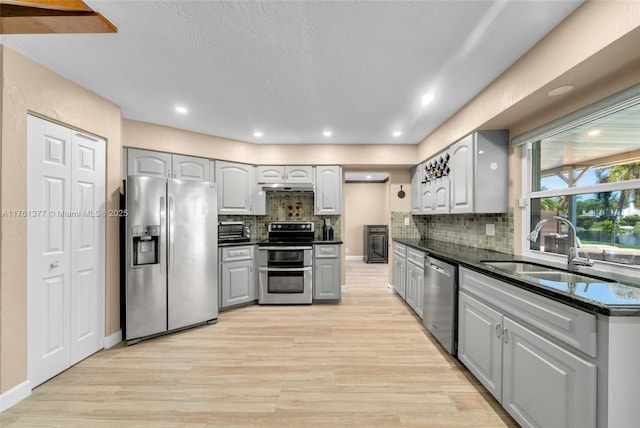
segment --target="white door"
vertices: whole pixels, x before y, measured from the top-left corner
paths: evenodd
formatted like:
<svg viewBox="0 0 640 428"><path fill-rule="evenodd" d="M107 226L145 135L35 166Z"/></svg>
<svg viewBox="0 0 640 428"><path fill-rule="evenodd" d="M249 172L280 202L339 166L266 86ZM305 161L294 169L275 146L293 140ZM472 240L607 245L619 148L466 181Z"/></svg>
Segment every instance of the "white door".
<svg viewBox="0 0 640 428"><path fill-rule="evenodd" d="M105 220L107 214L105 210L105 141L95 139L72 130L71 195L71 210L74 215L78 213L79 217L70 217L71 247L71 295L70 348L72 365L101 349L104 335L104 302Z"/></svg>
<svg viewBox="0 0 640 428"><path fill-rule="evenodd" d="M105 194L104 189L104 142L86 138L62 126L28 115L27 176L27 294L28 375L33 388L102 347L104 319L104 211Z"/></svg>

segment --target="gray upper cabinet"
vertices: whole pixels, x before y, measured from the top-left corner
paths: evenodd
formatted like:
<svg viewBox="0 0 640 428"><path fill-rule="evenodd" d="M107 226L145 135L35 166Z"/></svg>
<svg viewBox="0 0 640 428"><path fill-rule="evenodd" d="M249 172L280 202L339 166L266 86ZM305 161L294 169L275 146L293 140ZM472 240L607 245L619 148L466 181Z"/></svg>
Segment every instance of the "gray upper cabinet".
<svg viewBox="0 0 640 428"><path fill-rule="evenodd" d="M234 215L253 214L254 192L256 188L255 183L255 167L251 165L227 162L223 161L216 161L215 169L216 173L216 180L218 191L218 214Z"/></svg>
<svg viewBox="0 0 640 428"><path fill-rule="evenodd" d="M507 211L508 193L508 168L509 136L507 130L476 131L455 143L445 151L416 166L412 173L412 186L417 188L412 191L412 214L473 213L503 213Z"/></svg>
<svg viewBox="0 0 640 428"><path fill-rule="evenodd" d="M261 184L266 183L283 183L285 175L284 166L271 166L268 165L264 166L257 166L257 183Z"/></svg>
<svg viewBox="0 0 640 428"><path fill-rule="evenodd" d="M172 172L172 154L131 148L128 148L127 153L127 175L139 175L166 178L170 177Z"/></svg>
<svg viewBox="0 0 640 428"><path fill-rule="evenodd" d="M422 188L422 172L424 167L423 164L419 164L412 169L411 174L411 198L412 206L411 210L412 214L421 214L422 210L421 196Z"/></svg>
<svg viewBox="0 0 640 428"><path fill-rule="evenodd" d="M314 184L313 167L309 166L285 166L285 183L297 183Z"/></svg>
<svg viewBox="0 0 640 428"><path fill-rule="evenodd" d="M313 184L314 180L312 166L277 166L263 165L257 167L257 181L259 184L276 183L296 183Z"/></svg>
<svg viewBox="0 0 640 428"><path fill-rule="evenodd" d="M315 166L316 189L314 193L315 197L315 215L341 215L342 185L342 170L340 166Z"/></svg>
<svg viewBox="0 0 640 428"><path fill-rule="evenodd" d="M192 181L212 181L213 178L210 173L210 160L203 158L130 148L127 151L127 175L140 175L167 178L173 178Z"/></svg>
<svg viewBox="0 0 640 428"><path fill-rule="evenodd" d="M211 181L210 172L210 159L179 155L172 155L172 161L173 171L172 178L191 181Z"/></svg>
<svg viewBox="0 0 640 428"><path fill-rule="evenodd" d="M451 156L451 172L450 176L451 184L451 213L502 213L507 212L508 193L508 166L509 136L507 130L495 130L491 131L479 131L469 135L451 146L449 152Z"/></svg>

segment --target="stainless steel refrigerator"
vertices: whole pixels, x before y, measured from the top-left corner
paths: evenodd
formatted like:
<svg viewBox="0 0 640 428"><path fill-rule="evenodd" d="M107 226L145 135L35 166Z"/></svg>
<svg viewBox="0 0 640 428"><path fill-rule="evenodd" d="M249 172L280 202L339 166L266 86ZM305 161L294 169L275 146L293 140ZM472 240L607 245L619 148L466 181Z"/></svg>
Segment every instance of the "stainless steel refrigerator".
<svg viewBox="0 0 640 428"><path fill-rule="evenodd" d="M127 211L125 240L125 339L130 345L143 339L207 322L216 322L218 314L217 271L217 201L215 183L197 182L141 176L129 176L126 181L126 207Z"/></svg>

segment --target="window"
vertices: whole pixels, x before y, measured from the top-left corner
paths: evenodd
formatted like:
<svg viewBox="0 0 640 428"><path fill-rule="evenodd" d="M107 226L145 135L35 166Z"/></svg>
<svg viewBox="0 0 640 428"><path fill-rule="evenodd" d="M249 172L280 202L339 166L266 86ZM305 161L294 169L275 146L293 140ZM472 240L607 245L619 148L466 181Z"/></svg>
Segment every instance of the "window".
<svg viewBox="0 0 640 428"><path fill-rule="evenodd" d="M539 221L552 216L561 216L571 221L583 246L581 253L587 252L592 260L640 269L640 98L636 94L634 98L628 98L616 106L610 106L594 113L592 108L588 119L582 118L574 119L572 124L566 123L554 130L547 127L543 136L528 141L528 178L529 188L527 193L529 224L530 231ZM571 238L568 226L560 222L551 221L544 224L536 242L527 242L529 255L567 254Z"/></svg>

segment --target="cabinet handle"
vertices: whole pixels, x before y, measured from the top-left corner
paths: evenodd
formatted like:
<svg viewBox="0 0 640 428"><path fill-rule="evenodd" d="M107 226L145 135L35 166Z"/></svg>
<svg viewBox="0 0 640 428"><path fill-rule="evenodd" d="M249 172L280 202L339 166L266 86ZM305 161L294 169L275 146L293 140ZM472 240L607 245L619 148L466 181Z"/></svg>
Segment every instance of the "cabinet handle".
<svg viewBox="0 0 640 428"><path fill-rule="evenodd" d="M509 343L508 342L508 332L507 328L504 328L503 331L503 339L505 344Z"/></svg>
<svg viewBox="0 0 640 428"><path fill-rule="evenodd" d="M58 268L59 264L59 262L57 261L53 261L55 262L50 263L50 269L53 269Z"/></svg>
<svg viewBox="0 0 640 428"><path fill-rule="evenodd" d="M495 329L496 335L499 339L501 336L501 327L500 323L497 323Z"/></svg>

